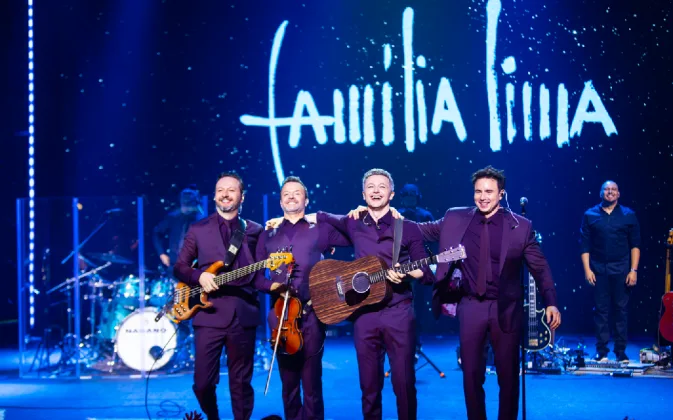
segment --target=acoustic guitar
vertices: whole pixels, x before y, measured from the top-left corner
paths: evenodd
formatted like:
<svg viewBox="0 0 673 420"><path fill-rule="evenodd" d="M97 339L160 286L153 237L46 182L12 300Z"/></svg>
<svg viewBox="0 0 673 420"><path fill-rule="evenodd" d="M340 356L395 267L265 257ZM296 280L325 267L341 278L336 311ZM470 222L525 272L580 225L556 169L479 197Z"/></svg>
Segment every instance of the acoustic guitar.
<svg viewBox="0 0 673 420"><path fill-rule="evenodd" d="M212 306L212 302L208 302L208 295L201 286L191 287L185 283L179 282L174 293L169 312L169 317L176 323L191 319L198 310L208 308ZM276 270L282 265L294 262L292 253L280 252L278 253L271 253L267 259L232 271L222 273L215 276L214 281L219 287L260 270L267 268L272 270ZM224 267L224 263L220 261L213 264L205 271L209 273L216 274Z"/></svg>
<svg viewBox="0 0 673 420"><path fill-rule="evenodd" d="M309 289L313 308L319 320L324 323L330 325L339 323L352 316L357 316L358 311L368 306L384 302L391 298L392 292L390 284L386 279L387 264L380 258L376 256L367 256L351 262L332 260L323 260L314 265L309 276ZM453 262L466 258L465 248L460 245L428 258L404 264L394 269L398 273L406 273L432 264Z"/></svg>
<svg viewBox="0 0 673 420"><path fill-rule="evenodd" d="M659 322L659 329L661 336L669 342L673 342L673 292L671 292L671 273L670 269L671 255L671 248L673 248L673 229L671 229L667 240L666 261L665 292L662 298L662 304L664 313Z"/></svg>

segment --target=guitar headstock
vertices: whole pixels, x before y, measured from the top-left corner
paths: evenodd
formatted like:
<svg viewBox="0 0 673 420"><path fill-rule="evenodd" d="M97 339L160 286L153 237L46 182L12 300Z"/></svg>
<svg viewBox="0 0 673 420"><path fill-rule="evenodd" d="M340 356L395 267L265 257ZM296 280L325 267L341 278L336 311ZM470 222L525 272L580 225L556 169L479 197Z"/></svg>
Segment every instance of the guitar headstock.
<svg viewBox="0 0 673 420"><path fill-rule="evenodd" d="M294 262L294 259L292 253L286 252L278 252L276 253L271 253L267 259L265 265L265 267L271 270L276 270L284 264L288 265Z"/></svg>
<svg viewBox="0 0 673 420"><path fill-rule="evenodd" d="M464 245L459 245L454 248L450 248L440 253L435 256L438 263L447 263L456 261L461 260L466 258L466 253Z"/></svg>

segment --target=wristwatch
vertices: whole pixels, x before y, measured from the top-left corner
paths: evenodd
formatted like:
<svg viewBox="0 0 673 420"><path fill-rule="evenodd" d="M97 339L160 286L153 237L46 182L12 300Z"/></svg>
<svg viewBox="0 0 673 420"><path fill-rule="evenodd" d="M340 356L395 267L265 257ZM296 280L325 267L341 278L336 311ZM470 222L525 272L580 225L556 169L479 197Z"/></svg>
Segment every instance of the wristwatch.
<svg viewBox="0 0 673 420"><path fill-rule="evenodd" d="M631 267L630 271L635 272L637 272L639 270L632 268Z"/></svg>

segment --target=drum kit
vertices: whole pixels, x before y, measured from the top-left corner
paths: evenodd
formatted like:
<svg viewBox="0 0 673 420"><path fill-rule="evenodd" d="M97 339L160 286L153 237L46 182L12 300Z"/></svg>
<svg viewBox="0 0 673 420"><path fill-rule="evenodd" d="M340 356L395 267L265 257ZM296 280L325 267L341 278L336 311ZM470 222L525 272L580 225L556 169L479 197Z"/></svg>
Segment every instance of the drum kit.
<svg viewBox="0 0 673 420"><path fill-rule="evenodd" d="M68 331L59 344L61 353L57 368L69 367L78 362L92 369L112 373L123 373L127 371L163 371L170 373L193 368L194 354L193 330L189 321L175 325L165 316L155 323L155 316L172 296L176 282L169 275L158 270L145 270L144 290L140 290L140 279L136 272L120 276L112 281L102 277L103 272L110 267L126 267L134 265L133 261L115 254L89 253L78 257L89 267L94 267L74 278L70 278L49 290L46 294L61 293L67 295L68 309ZM78 279L80 288L82 318L81 339L77 340L73 332L73 290ZM97 267L91 260L100 261Z"/></svg>

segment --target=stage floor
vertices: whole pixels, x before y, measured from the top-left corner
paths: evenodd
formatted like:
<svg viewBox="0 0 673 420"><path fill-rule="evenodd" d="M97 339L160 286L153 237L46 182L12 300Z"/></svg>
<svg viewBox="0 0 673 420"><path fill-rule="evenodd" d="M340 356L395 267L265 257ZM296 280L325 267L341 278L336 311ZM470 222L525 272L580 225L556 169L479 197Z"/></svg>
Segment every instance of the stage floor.
<svg viewBox="0 0 673 420"><path fill-rule="evenodd" d="M142 379L120 378L97 378L85 380L37 379L18 379L16 370L17 352L0 350L0 419L54 419L147 419L144 402L146 381ZM528 419L616 419L647 419L667 416L673 391L673 380L648 376L626 377L592 374L534 375L526 375L526 410ZM457 338L423 338L423 350L447 375L442 379L430 365L424 366L417 372L418 418L425 420L466 419L462 388L462 375L456 360ZM331 338L327 340L323 373L326 419L360 419L360 393L354 347L350 338ZM153 376L149 382L149 411L153 419L182 419L187 412L199 409L191 390L191 373ZM273 375L268 396L263 395L267 372L259 371L254 375L255 405L253 418L258 419L271 414L283 415L278 373ZM485 384L488 417L497 418L498 385L496 375L488 375ZM389 378L384 385L383 402L384 419L396 419L395 400ZM224 371L218 393L222 419L232 418L226 375ZM652 343L638 342L630 345L626 354L637 360L640 348L649 347ZM593 354L593 341L587 340L587 352ZM577 345L577 339L566 341L566 346Z"/></svg>

